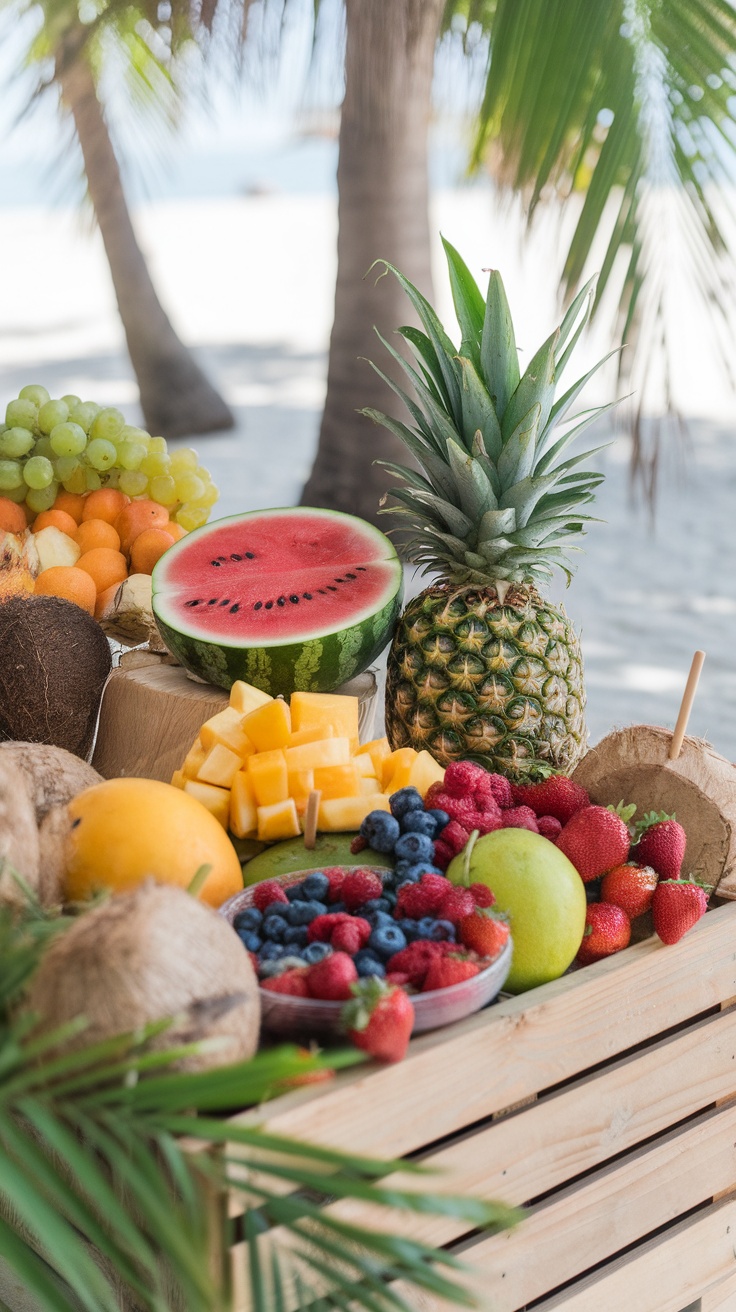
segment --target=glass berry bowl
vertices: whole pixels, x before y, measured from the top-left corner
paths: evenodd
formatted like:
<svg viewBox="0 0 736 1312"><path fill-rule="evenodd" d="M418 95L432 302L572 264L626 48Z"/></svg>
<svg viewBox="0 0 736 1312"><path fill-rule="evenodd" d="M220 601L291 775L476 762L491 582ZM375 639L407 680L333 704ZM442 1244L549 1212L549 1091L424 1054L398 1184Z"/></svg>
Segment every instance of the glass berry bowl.
<svg viewBox="0 0 736 1312"><path fill-rule="evenodd" d="M410 995L415 1013L413 1035L436 1029L459 1021L483 1008L496 998L503 986L511 966L512 944L509 938L498 956L488 967L469 979L442 989ZM312 1039L326 1040L344 1038L340 1024L341 1002L299 997L260 988L261 1024L271 1035L301 1041ZM237 915L252 905L257 883L234 895L219 908L219 913L232 924ZM315 871L304 870L277 877L274 881L285 887L298 883ZM370 868L383 882L391 872L385 869Z"/></svg>

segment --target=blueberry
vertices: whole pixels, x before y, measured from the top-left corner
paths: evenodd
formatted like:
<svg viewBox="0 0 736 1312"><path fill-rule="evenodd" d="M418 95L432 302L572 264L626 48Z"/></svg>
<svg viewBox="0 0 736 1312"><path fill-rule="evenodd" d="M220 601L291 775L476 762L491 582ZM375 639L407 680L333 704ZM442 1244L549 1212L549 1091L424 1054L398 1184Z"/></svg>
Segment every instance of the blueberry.
<svg viewBox="0 0 736 1312"><path fill-rule="evenodd" d="M273 917L285 918L288 912L288 904L276 901L267 906L263 913L263 920Z"/></svg>
<svg viewBox="0 0 736 1312"><path fill-rule="evenodd" d="M304 960L311 965L323 960L333 953L330 944L318 941L310 943L305 949L302 955Z"/></svg>
<svg viewBox="0 0 736 1312"><path fill-rule="evenodd" d="M264 943L258 954L259 961L275 961L285 956L287 952L287 948L282 944L272 941Z"/></svg>
<svg viewBox="0 0 736 1312"><path fill-rule="evenodd" d="M422 811L409 811L401 820L402 835L408 832L422 834L434 840L437 835L437 825L435 820L429 813Z"/></svg>
<svg viewBox="0 0 736 1312"><path fill-rule="evenodd" d="M428 916L420 919L417 924L417 934L419 938L426 939L431 939L436 922L434 918Z"/></svg>
<svg viewBox="0 0 736 1312"><path fill-rule="evenodd" d="M307 925L319 915L324 915L327 911L326 904L316 901L311 901L298 902L292 903L289 909L289 923L296 926L303 925Z"/></svg>
<svg viewBox="0 0 736 1312"><path fill-rule="evenodd" d="M426 813L434 818L435 818L437 826L435 837L437 837L450 821L449 815L444 811L440 809L431 809Z"/></svg>
<svg viewBox="0 0 736 1312"><path fill-rule="evenodd" d="M308 941L308 931L306 925L295 925L287 928L283 938L284 943L292 946L305 947Z"/></svg>
<svg viewBox="0 0 736 1312"><path fill-rule="evenodd" d="M432 840L425 835L416 833L407 833L398 838L394 847L395 856L399 859L405 859L414 862L433 862L434 852L434 846Z"/></svg>
<svg viewBox="0 0 736 1312"><path fill-rule="evenodd" d="M408 918L403 918L397 922L399 927L404 934L409 943L419 938L419 926L416 919Z"/></svg>
<svg viewBox="0 0 736 1312"><path fill-rule="evenodd" d="M302 968L307 964L302 957L298 957L290 954L288 949L282 949L283 955L278 958L265 959L261 956L259 971L261 978L267 978L282 974L285 970L295 968Z"/></svg>
<svg viewBox="0 0 736 1312"><path fill-rule="evenodd" d="M390 798L390 807L392 815L400 819L410 811L423 811L423 800L417 789L413 787L406 787L395 792Z"/></svg>
<svg viewBox="0 0 736 1312"><path fill-rule="evenodd" d="M396 862L394 873L396 888L403 882L418 882L425 867L423 864L418 864L409 860L400 860Z"/></svg>
<svg viewBox="0 0 736 1312"><path fill-rule="evenodd" d="M362 908L362 914L366 916L371 913L377 911L388 911L390 906L388 898L384 897L378 897L365 902Z"/></svg>
<svg viewBox="0 0 736 1312"><path fill-rule="evenodd" d="M301 882L288 887L284 890L287 898L290 903L303 900L304 896L304 891L303 884Z"/></svg>
<svg viewBox="0 0 736 1312"><path fill-rule="evenodd" d="M396 924L393 918L388 912L380 911L369 912L365 918L366 918L373 929L377 929L379 927Z"/></svg>
<svg viewBox="0 0 736 1312"><path fill-rule="evenodd" d="M359 977L367 977L372 976L385 977L385 965L374 954L364 949L355 954L353 960Z"/></svg>
<svg viewBox="0 0 736 1312"><path fill-rule="evenodd" d="M254 906L245 909L237 914L234 918L233 925L236 930L257 930L261 924L262 919L262 915L258 908Z"/></svg>
<svg viewBox="0 0 736 1312"><path fill-rule="evenodd" d="M407 946L407 941L404 934L397 924L376 928L371 934L368 944L369 949L376 955L382 958L387 959Z"/></svg>
<svg viewBox="0 0 736 1312"><path fill-rule="evenodd" d="M421 861L416 863L402 862L403 872L403 877L414 882L420 879L423 874L428 873L432 873L443 874L443 872L429 862Z"/></svg>
<svg viewBox="0 0 736 1312"><path fill-rule="evenodd" d="M389 813L382 811L372 811L363 821L360 827L360 833L367 841L374 851L387 854L392 852L400 835L400 827L398 821Z"/></svg>
<svg viewBox="0 0 736 1312"><path fill-rule="evenodd" d="M286 920L282 917L276 916L271 916L264 922L262 932L263 938L276 943L283 943L285 940L286 932L289 927Z"/></svg>
<svg viewBox="0 0 736 1312"><path fill-rule="evenodd" d="M396 905L397 897L396 893L389 889L384 891L384 896L382 900L386 902L388 911L393 911Z"/></svg>
<svg viewBox="0 0 736 1312"><path fill-rule="evenodd" d="M238 931L238 935L245 948L250 951L256 953L259 951L262 945L262 940L259 935L251 930L243 928Z"/></svg>
<svg viewBox="0 0 736 1312"><path fill-rule="evenodd" d="M339 901L334 903L329 906L329 913L331 914L346 913L347 909L345 905L342 901Z"/></svg>
<svg viewBox="0 0 736 1312"><path fill-rule="evenodd" d="M320 871L315 871L304 879L303 884L304 893L307 898L314 901L326 902L329 894L330 882L326 875Z"/></svg>
<svg viewBox="0 0 736 1312"><path fill-rule="evenodd" d="M456 931L455 927L451 922L444 920L435 920L431 931L428 937L434 941L446 941L455 942L456 938Z"/></svg>

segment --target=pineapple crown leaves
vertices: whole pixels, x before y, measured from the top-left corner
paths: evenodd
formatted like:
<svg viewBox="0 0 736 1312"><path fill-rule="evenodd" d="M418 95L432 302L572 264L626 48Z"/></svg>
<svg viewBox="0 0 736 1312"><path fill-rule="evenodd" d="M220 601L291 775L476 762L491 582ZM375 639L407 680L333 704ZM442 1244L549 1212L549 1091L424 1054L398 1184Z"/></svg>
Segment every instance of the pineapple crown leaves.
<svg viewBox="0 0 736 1312"><path fill-rule="evenodd" d="M372 367L402 401L414 426L369 407L361 412L396 435L418 463L420 471L388 462L379 462L403 483L388 494L399 504L387 509L409 533L408 554L426 572L437 571L457 585L529 581L548 577L557 566L570 578L569 555L593 518L582 510L592 501L603 475L578 467L602 447L570 457L568 446L611 404L569 414L585 384L614 352L606 356L556 400L555 387L589 319L596 283L592 278L573 300L562 321L535 354L524 373L520 374L514 330L501 275L491 270L486 299L457 251L443 239L461 342L457 350L430 304L403 274L386 261L375 262L398 279L424 328L402 327L397 330L416 358L413 364L378 332L379 340L410 381L412 395L371 361Z"/></svg>

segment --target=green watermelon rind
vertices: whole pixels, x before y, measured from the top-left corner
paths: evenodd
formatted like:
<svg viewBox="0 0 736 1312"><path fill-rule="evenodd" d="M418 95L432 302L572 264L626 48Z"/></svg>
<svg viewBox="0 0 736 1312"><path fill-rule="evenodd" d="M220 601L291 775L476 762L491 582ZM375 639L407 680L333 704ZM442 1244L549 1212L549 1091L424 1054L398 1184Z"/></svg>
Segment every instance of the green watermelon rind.
<svg viewBox="0 0 736 1312"><path fill-rule="evenodd" d="M330 692L368 668L390 642L401 608L403 596L403 568L389 540L385 539L390 552L383 563L395 566L392 592L382 607L352 624L318 637L290 642L278 641L263 647L228 644L176 629L156 611L156 571L154 577L153 612L161 636L169 652L189 671L206 682L229 691L235 680L242 680L274 696L288 695L293 691ZM370 524L364 527L379 537L384 536Z"/></svg>

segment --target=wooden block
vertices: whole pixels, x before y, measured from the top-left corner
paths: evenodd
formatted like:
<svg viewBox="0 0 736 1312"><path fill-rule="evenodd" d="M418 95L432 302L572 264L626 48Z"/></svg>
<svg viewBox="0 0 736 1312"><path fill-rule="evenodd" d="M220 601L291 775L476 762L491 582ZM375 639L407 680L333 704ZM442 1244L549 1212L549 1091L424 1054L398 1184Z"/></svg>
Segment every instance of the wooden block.
<svg viewBox="0 0 736 1312"><path fill-rule="evenodd" d="M703 1291L700 1301L700 1312L733 1312L736 1307L736 1270L724 1279L720 1279Z"/></svg>

